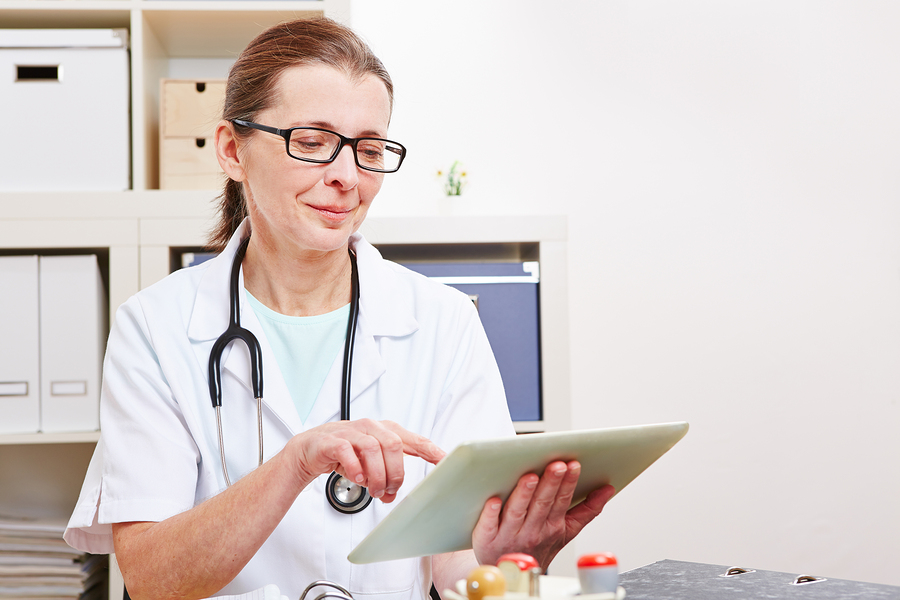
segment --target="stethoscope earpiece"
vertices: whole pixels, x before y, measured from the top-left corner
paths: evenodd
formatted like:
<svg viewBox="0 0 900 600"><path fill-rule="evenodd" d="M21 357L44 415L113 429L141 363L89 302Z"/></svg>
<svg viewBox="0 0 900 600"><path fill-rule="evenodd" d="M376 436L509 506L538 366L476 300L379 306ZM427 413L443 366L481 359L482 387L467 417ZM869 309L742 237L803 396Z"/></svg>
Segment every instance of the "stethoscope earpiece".
<svg viewBox="0 0 900 600"><path fill-rule="evenodd" d="M335 472L329 476L326 486L326 495L329 502L334 509L345 514L354 514L362 511L371 503L372 499L366 488L357 484Z"/></svg>

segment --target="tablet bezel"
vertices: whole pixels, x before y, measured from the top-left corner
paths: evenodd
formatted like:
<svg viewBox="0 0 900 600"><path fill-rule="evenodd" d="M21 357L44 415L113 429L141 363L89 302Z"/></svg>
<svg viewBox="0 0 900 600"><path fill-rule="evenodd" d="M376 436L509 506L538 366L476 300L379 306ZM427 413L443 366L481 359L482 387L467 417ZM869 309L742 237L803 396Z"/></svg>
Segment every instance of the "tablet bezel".
<svg viewBox="0 0 900 600"><path fill-rule="evenodd" d="M486 501L496 495L505 501L520 477L529 472L541 474L548 463L558 460L579 460L582 470L573 500L573 505L581 501L594 489L610 483L619 492L684 437L689 427L686 421L656 424L564 432L525 434L512 437L464 442L447 455L348 555L348 561L357 564L431 555L471 548L471 535Z"/></svg>

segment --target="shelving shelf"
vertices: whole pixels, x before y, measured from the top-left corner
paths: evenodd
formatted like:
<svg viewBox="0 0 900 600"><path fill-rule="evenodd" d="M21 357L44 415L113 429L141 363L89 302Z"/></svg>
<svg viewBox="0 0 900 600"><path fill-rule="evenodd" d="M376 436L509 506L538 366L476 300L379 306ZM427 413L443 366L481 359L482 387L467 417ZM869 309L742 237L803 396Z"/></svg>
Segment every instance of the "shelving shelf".
<svg viewBox="0 0 900 600"><path fill-rule="evenodd" d="M11 434L0 435L0 445L21 445L44 444L67 444L71 443L84 444L94 444L99 440L100 432L96 431L93 432L53 433Z"/></svg>
<svg viewBox="0 0 900 600"><path fill-rule="evenodd" d="M109 253L108 280L110 323L114 320L116 308L130 296L170 273L170 248L202 248L215 219L216 193L212 191L189 191L179 192L147 190L143 191L92 193L0 193L0 254L66 249L74 251L96 249ZM517 422L519 431L561 430L569 427L566 250L567 226L565 217L369 217L361 229L370 242L386 249L398 247L441 248L445 255L451 246L473 248L485 258L508 260L539 260L541 264L540 304L541 308L542 369L544 417L540 422Z"/></svg>

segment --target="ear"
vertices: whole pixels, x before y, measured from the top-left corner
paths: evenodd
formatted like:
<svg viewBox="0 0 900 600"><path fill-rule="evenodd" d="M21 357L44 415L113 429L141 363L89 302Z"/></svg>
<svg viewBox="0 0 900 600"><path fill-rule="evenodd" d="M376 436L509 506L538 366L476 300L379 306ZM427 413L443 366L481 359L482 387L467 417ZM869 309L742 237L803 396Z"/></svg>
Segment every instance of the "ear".
<svg viewBox="0 0 900 600"><path fill-rule="evenodd" d="M233 180L240 182L246 179L245 171L241 162L241 158L238 152L238 141L235 135L232 122L221 120L216 128L214 140L217 159L221 167L226 175Z"/></svg>

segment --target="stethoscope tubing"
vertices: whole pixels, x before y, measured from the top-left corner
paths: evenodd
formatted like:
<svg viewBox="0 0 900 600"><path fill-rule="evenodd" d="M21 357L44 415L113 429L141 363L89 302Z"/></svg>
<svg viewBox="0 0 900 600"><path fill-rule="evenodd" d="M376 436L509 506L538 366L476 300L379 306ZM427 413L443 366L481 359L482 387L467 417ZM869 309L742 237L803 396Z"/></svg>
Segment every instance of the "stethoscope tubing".
<svg viewBox="0 0 900 600"><path fill-rule="evenodd" d="M242 241L234 257L230 277L230 304L229 325L223 334L216 340L210 353L208 369L208 377L210 398L216 413L218 440L224 478L227 486L232 486L226 465L221 414L222 397L221 374L221 360L226 346L236 339L241 339L247 347L251 362L251 384L257 405L258 437L258 447L259 451L258 466L263 465L264 453L262 414L261 407L263 395L262 354L261 346L254 334L240 325L239 285L240 275L240 267L249 243L249 237Z"/></svg>
<svg viewBox="0 0 900 600"><path fill-rule="evenodd" d="M346 589L338 584L327 580L317 580L308 585L302 593L299 600L305 600L308 593L316 587L326 587L338 590L338 592L326 592L318 596L315 600L319 600L326 597L348 600L353 600L351 593Z"/></svg>
<svg viewBox="0 0 900 600"><path fill-rule="evenodd" d="M349 405L354 343L359 311L359 300L360 296L357 261L355 257L351 252L351 294L350 313L345 341L343 362L340 416L341 420L350 420L350 409Z"/></svg>
<svg viewBox="0 0 900 600"><path fill-rule="evenodd" d="M222 400L221 361L225 349L233 340L240 339L247 346L251 362L251 383L257 406L258 436L259 457L257 466L263 466L264 456L262 413L263 383L262 350L258 340L254 334L240 325L240 269L250 240L248 236L240 244L233 259L230 277L230 304L229 325L225 331L214 343L210 355L208 367L208 379L210 398L216 414L217 434L223 474L226 486L231 487L231 482L227 469L221 413ZM356 256L350 251L351 271L351 295L350 312L345 342L342 370L340 420L350 420L350 398L353 352L356 330L358 321L360 290ZM339 512L350 514L361 511L372 501L366 488L360 486L361 493L357 501L347 504L340 501L336 492L339 480L344 479L334 471L329 478L326 487L329 503Z"/></svg>

